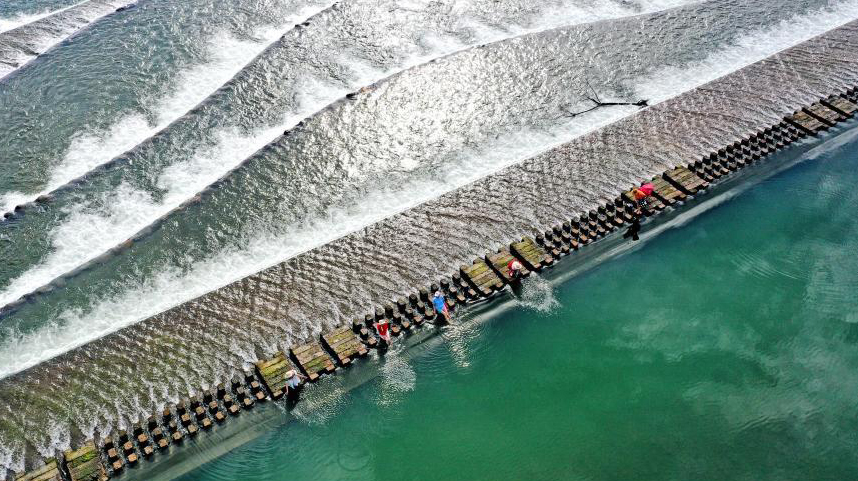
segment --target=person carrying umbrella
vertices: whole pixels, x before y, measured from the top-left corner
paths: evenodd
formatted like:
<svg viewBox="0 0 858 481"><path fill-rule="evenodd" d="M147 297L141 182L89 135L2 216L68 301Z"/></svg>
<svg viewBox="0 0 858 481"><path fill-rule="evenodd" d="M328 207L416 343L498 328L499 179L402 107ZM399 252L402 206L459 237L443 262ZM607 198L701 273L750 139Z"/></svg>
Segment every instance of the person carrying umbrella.
<svg viewBox="0 0 858 481"><path fill-rule="evenodd" d="M651 183L644 183L641 187L632 189L632 193L637 204L637 211L641 211L646 208L647 208L648 204L647 198L651 196L654 190L654 185Z"/></svg>

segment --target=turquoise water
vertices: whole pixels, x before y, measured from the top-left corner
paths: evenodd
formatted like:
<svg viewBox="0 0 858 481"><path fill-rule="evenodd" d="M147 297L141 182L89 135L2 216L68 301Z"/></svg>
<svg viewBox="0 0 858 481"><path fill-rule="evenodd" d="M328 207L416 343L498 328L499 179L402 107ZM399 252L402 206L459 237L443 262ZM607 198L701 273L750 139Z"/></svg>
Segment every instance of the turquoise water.
<svg viewBox="0 0 858 481"><path fill-rule="evenodd" d="M355 390L340 393L321 382L295 412L297 419L188 474L185 479L623 479L856 479L858 396L858 229L858 142L856 129L812 151L803 163L752 187L676 229L669 230L631 251L566 282L530 281L522 301L482 322L462 317L434 343L386 356L381 376Z"/></svg>

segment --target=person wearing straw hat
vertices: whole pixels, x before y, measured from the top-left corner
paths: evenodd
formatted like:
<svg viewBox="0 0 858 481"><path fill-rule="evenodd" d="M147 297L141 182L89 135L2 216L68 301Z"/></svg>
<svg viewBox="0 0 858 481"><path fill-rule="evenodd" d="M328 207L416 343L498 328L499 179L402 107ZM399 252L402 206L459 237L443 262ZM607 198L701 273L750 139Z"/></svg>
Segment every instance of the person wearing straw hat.
<svg viewBox="0 0 858 481"><path fill-rule="evenodd" d="M519 260L514 259L509 262L507 266L510 277L515 280L521 279L523 276L523 266Z"/></svg>
<svg viewBox="0 0 858 481"><path fill-rule="evenodd" d="M291 397L295 395L298 389L306 378L306 377L302 375L295 369L291 369L285 373L285 378L287 383L286 388L286 395Z"/></svg>
<svg viewBox="0 0 858 481"><path fill-rule="evenodd" d="M447 306L446 299L440 291L435 291L432 301L435 309L438 314L443 315L447 322L449 322L451 318L450 317L449 310Z"/></svg>

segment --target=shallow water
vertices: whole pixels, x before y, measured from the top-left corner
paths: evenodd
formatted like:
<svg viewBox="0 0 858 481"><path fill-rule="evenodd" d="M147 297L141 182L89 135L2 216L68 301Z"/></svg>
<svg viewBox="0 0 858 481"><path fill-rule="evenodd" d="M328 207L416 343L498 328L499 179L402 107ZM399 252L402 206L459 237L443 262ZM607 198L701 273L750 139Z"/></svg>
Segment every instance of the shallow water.
<svg viewBox="0 0 858 481"><path fill-rule="evenodd" d="M853 424L858 412L858 234L858 190L858 130L854 129L808 153L803 163L750 188L678 228L667 231L629 252L570 280L528 280L521 302L480 322L466 317L444 331L441 342L388 356L378 378L318 408L297 408L297 419L188 474L184 479L465 479L666 479L854 479L858 474L853 458L858 442Z"/></svg>

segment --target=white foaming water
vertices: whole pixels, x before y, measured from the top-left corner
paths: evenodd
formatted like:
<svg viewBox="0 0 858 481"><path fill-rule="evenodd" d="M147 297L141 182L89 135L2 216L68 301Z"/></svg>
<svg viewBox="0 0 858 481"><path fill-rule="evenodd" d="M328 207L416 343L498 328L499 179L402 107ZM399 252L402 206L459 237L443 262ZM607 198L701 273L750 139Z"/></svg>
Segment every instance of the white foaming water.
<svg viewBox="0 0 858 481"><path fill-rule="evenodd" d="M556 297L554 293L553 285L535 273L527 281L522 283L522 289L517 301L525 307L543 314L548 313L560 306L560 302Z"/></svg>
<svg viewBox="0 0 858 481"><path fill-rule="evenodd" d="M249 136L230 130L219 132L219 143L190 160L171 165L159 176L158 187L167 192L161 202L154 202L149 193L137 191L125 185L110 193L100 202L107 210L96 211L80 206L74 207L67 221L50 233L54 250L42 263L13 280L0 295L0 306L13 301L109 250L177 207L261 148L274 140L285 130L353 90L437 58L475 45L505 39L504 33L465 20L467 27L477 32L471 43L465 44L427 31L422 44L432 46L428 53L415 47L413 54L395 69L381 71L355 60L348 60L346 66L354 73L348 88L330 86L325 82L309 79L299 93L302 99L299 109L276 126L258 130ZM86 335L69 335L69 328L94 314L68 312L53 324L28 335L9 335L7 344L0 347L0 377L19 371L163 310L292 256L436 196L439 184L429 188L420 180L408 186L416 194L411 202L404 202L400 191L375 193L369 197L390 206L391 210L380 214L371 201L355 209L329 213L339 228L332 231L323 218L309 226L292 226L300 235L273 232L249 242L249 250L223 254L202 262L191 273L165 272L152 284L141 288L155 300L146 304L150 309L124 311L130 315L117 318L116 312L105 312L85 329ZM500 149L487 153L483 162L469 160L450 168L443 178L463 180L443 187L451 190L495 170L522 160L536 148L542 150L566 141L570 134L558 137L555 133L530 132L508 137L509 150ZM611 5L605 10L572 8L547 15L546 25L516 28L516 34L640 13ZM576 136L616 119L616 115L593 114L593 124L583 129L576 124L570 127ZM227 281L214 285L209 274L237 261L237 268L224 277ZM675 6L676 0L647 3L654 10ZM126 305L131 299L122 297L99 305ZM24 345L39 345L39 349L22 349Z"/></svg>
<svg viewBox="0 0 858 481"><path fill-rule="evenodd" d="M679 92L689 90L703 83L699 79L712 80L725 75L743 66L773 55L791 46L845 24L858 17L858 0L848 0L833 4L828 8L806 15L797 15L757 32L739 37L732 46L710 54L703 60L681 67L668 67L660 70L647 78L637 82L632 87L640 98L648 98L652 103L663 101Z"/></svg>
<svg viewBox="0 0 858 481"><path fill-rule="evenodd" d="M24 446L20 439L5 439L0 436L0 466L13 471L14 472L23 472L25 468L24 455Z"/></svg>
<svg viewBox="0 0 858 481"><path fill-rule="evenodd" d="M128 239L130 235L150 225L154 220L164 216L222 176L223 171L220 167L222 159L246 158L266 145L282 131L280 126L259 131L250 138L234 130L218 131L218 141L215 147L197 154L191 160L177 163L167 167L157 181L157 187L167 192L160 201L155 201L149 192L139 190L123 183L116 190L104 193L98 204L107 209L96 211L78 206L71 208L67 220L51 232L52 251L42 264L28 270L10 282L9 286L0 294L0 306L15 300L67 272L71 271L104 252ZM302 116L293 116L287 125L295 126Z"/></svg>
<svg viewBox="0 0 858 481"><path fill-rule="evenodd" d="M32 201L38 196L47 194L90 171L94 168L123 154L164 129L203 101L231 79L263 51L294 27L295 24L315 15L332 4L320 6L307 6L282 21L279 26L264 28L255 34L256 40L238 40L227 32L220 32L212 36L208 48L210 59L205 63L191 67L177 76L176 87L158 100L151 109L156 115L156 122L150 123L142 113L130 114L120 119L106 132L81 132L73 138L64 157L52 171L50 180L42 191L37 193L10 192L3 195L0 201L3 211L10 212L18 205Z"/></svg>
<svg viewBox="0 0 858 481"><path fill-rule="evenodd" d="M394 405L400 401L407 392L413 391L416 384L416 374L413 368L409 363L404 344L398 343L388 350L383 359L383 363L381 369L380 389L377 394L376 401L378 405L386 407Z"/></svg>
<svg viewBox="0 0 858 481"><path fill-rule="evenodd" d="M68 25L63 28L57 28L51 29L53 34L41 38L39 43L31 46L33 51L39 54L43 53L64 40L84 26L77 25ZM14 61L15 65L10 65L5 62L0 65L0 80L22 67L22 66L36 57L27 52L21 51L19 57L15 59L8 59ZM83 12L76 17L85 19L85 25L88 25L97 20L115 11L116 8L127 6L136 3L136 0L132 0L124 2L108 4L109 8L98 14L88 17L83 18ZM89 3L89 0L76 5L62 10L65 10ZM60 13L60 11L57 11L45 16L46 17ZM32 23L39 20L32 20L28 23Z"/></svg>
<svg viewBox="0 0 858 481"><path fill-rule="evenodd" d="M10 213L16 206L35 200L38 196L47 194L90 171L94 168L126 152L165 128L201 102L238 72L267 46L291 28L285 30L269 29L260 34L261 42L241 42L226 34L215 37L210 48L216 58L208 63L198 66L179 76L181 87L157 103L154 110L159 117L154 126L141 114L131 114L121 119L106 132L82 132L74 138L65 156L54 169L45 188L38 193L9 192L0 197L0 210ZM567 3L543 13L527 27L510 24L505 32L490 28L466 17L459 20L459 27L472 29L477 32L473 42L464 44L450 37L443 37L428 31L421 40L430 53L420 54L416 53L399 68L386 72L373 69L370 75L366 71L351 85L358 86L377 81L386 76L480 43L497 41L510 37L577 23L584 23L642 13L652 12L690 3L686 0L650 0L641 3L643 10L637 11L615 5L581 7ZM330 7L330 3L322 7L306 7L282 24L291 25ZM355 70L359 62L343 61Z"/></svg>
<svg viewBox="0 0 858 481"><path fill-rule="evenodd" d="M599 109L548 132L525 132L507 136L505 145L494 145L484 151L445 166L430 179L420 178L391 190L377 190L343 208L332 209L324 216L263 233L246 240L242 249L225 251L196 263L188 273L171 268L135 287L131 286L119 296L99 302L88 312L67 311L54 323L30 334L8 337L0 349L0 376L6 376L222 286L310 249L323 244L464 185L630 114L637 110L632 108ZM641 79L637 91L648 93L651 98L663 100L771 55L848 21L847 15L858 16L858 1L842 2L837 8L815 17L813 23L802 17L742 38L735 45L721 49L708 59L680 71L669 69L674 77L684 81L659 88L652 78L668 78L661 74ZM796 23L808 26L809 30L800 30L793 27ZM381 205L386 206L384 212L377 208Z"/></svg>
<svg viewBox="0 0 858 481"><path fill-rule="evenodd" d="M30 24L47 17L76 7L88 2L90 0L84 0L84 1L62 8L55 10L45 10L40 13L26 14L22 13L10 18L0 18L0 33L6 32Z"/></svg>

